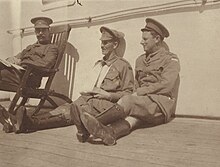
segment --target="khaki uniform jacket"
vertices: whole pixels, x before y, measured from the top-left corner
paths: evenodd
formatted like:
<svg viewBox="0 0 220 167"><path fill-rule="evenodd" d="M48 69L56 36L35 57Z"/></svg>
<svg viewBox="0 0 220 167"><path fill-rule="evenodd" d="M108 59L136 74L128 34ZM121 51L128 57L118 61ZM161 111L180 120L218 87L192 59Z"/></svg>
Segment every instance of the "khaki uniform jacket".
<svg viewBox="0 0 220 167"><path fill-rule="evenodd" d="M175 114L176 105L178 93L179 81L179 77L180 67L179 60L177 56L167 51L163 47L156 52L147 56L144 54L139 57L136 61L135 70L135 83L136 91L138 96L147 96L153 101L158 104L158 105L165 116L165 122L169 121L172 115Z"/></svg>
<svg viewBox="0 0 220 167"><path fill-rule="evenodd" d="M134 77L133 73L132 68L130 65L124 58L114 55L112 58L106 61L104 61L110 68L103 81L100 87L101 88L111 94L111 98L113 102L117 102L122 96L127 95L132 93L134 88Z"/></svg>
<svg viewBox="0 0 220 167"><path fill-rule="evenodd" d="M20 65L22 66L25 63L27 63L35 65L41 67L52 68L54 65L56 61L58 54L58 47L53 44L44 44L46 45L36 43L35 44L27 46L20 54L16 56L17 58L21 59Z"/></svg>
<svg viewBox="0 0 220 167"><path fill-rule="evenodd" d="M58 49L55 45L51 44L44 44L46 45L36 43L35 44L27 46L22 52L15 56L17 58L21 60L19 64L17 64L23 66L25 62L26 63L32 64L40 67L44 67L49 68L53 67L57 58L58 54ZM1 73L1 80L12 85L17 85L19 84L24 73L24 71L20 71L13 69L4 69L0 71ZM41 82L41 77L36 75L34 75L29 79L27 84L32 87L39 87Z"/></svg>
<svg viewBox="0 0 220 167"><path fill-rule="evenodd" d="M128 62L125 59L114 54L115 55L111 55L111 58L105 61L106 66L107 64L110 68L101 84L100 88L110 93L111 97L111 100L99 99L95 98L92 96L81 96L73 103L79 105L85 111L93 115L100 113L114 105L122 96L127 95L133 93L134 87L134 77L132 68ZM101 60L97 62L99 63L100 61L104 62Z"/></svg>

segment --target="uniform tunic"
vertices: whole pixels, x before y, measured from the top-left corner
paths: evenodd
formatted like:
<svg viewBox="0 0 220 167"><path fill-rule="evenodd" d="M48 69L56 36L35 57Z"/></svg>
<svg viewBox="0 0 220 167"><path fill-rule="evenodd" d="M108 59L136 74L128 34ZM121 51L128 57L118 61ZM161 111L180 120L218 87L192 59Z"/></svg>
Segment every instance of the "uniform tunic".
<svg viewBox="0 0 220 167"><path fill-rule="evenodd" d="M165 122L170 121L171 115L175 114L176 103L177 99L179 83L179 75L180 67L179 60L176 55L173 54L163 48L161 48L154 53L148 55L144 54L137 58L135 68L135 84L137 96L133 95L122 97L121 101L126 113L131 116L136 117L142 120L147 121L153 117L158 112L162 112L165 118Z"/></svg>
<svg viewBox="0 0 220 167"><path fill-rule="evenodd" d="M20 61L17 65L24 66L25 63L27 63L31 64L41 67L51 68L54 65L57 58L58 52L58 50L56 46L52 44L41 44L35 43L35 44L27 46L27 48L25 49L15 57L21 60ZM16 86L19 84L24 73L24 71L22 71L12 68L5 68L0 71L0 79L3 83L7 83ZM33 86L40 86L41 78L41 77L34 75L36 76L31 77L28 84L32 85Z"/></svg>
<svg viewBox="0 0 220 167"><path fill-rule="evenodd" d="M132 93L134 88L134 78L132 69L129 63L124 59L113 54L110 59L107 60L103 60L99 61L105 64L110 67L110 68L102 82L100 88L110 93L111 98L110 100L100 99L96 98L92 96L80 96L75 102L74 100L74 104L77 104L80 108L89 113L93 115L96 115L100 113L114 105L122 96L127 95Z"/></svg>

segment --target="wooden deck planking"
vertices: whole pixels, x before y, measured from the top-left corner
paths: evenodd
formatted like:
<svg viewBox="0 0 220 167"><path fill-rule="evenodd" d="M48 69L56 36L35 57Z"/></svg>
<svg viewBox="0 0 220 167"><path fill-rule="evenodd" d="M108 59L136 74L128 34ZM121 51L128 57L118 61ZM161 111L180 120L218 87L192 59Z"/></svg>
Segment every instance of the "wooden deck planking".
<svg viewBox="0 0 220 167"><path fill-rule="evenodd" d="M60 166L65 167L75 166L80 167L106 167L110 166L127 167L140 167L144 166L155 167L160 167L164 166L173 167L186 167L190 166L195 167L199 166L210 167L220 167L219 157L220 153L220 121L193 119L177 118L167 124L155 127L140 129L133 132L130 135L118 140L117 145L110 147L104 146L101 144L79 143L74 135L76 131L75 126L53 129L40 131L27 134L6 134L1 131L0 134L0 159L1 167L12 167L16 166L27 167L37 167L41 166L56 167Z"/></svg>

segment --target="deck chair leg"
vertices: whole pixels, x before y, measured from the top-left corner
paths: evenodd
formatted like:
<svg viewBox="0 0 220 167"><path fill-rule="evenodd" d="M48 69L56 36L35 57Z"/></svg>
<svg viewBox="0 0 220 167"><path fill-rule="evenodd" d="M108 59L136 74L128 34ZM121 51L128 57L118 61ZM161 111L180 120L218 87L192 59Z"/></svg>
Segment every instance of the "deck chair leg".
<svg viewBox="0 0 220 167"><path fill-rule="evenodd" d="M22 106L24 106L26 103L28 99L27 97L23 97L21 102L20 103L16 108L15 111Z"/></svg>
<svg viewBox="0 0 220 167"><path fill-rule="evenodd" d="M19 105L20 106L26 105L24 104L27 102L28 98L26 97L24 97Z"/></svg>
<svg viewBox="0 0 220 167"><path fill-rule="evenodd" d="M33 113L33 115L36 115L40 110L44 104L45 103L45 99L41 99L39 103Z"/></svg>
<svg viewBox="0 0 220 167"><path fill-rule="evenodd" d="M20 97L20 94L18 93L17 92L13 99L9 107L8 111L9 113L14 115L15 113L14 109Z"/></svg>

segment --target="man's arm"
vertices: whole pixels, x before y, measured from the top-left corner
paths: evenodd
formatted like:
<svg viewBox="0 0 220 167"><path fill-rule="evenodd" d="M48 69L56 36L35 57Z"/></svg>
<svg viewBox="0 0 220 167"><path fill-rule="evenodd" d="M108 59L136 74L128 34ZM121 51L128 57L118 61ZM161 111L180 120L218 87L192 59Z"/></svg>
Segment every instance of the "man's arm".
<svg viewBox="0 0 220 167"><path fill-rule="evenodd" d="M165 66L163 71L161 75L161 79L158 82L154 83L148 83L148 86L138 87L136 91L137 91L137 95L143 96L144 95L155 93L156 94L165 94L170 92L174 85L179 74L180 68L180 67L179 63L177 59L171 58L171 59L167 65Z"/></svg>
<svg viewBox="0 0 220 167"><path fill-rule="evenodd" d="M13 64L20 65L21 59L20 60L21 56L21 53L16 54L18 55L11 57L9 57L5 60Z"/></svg>

